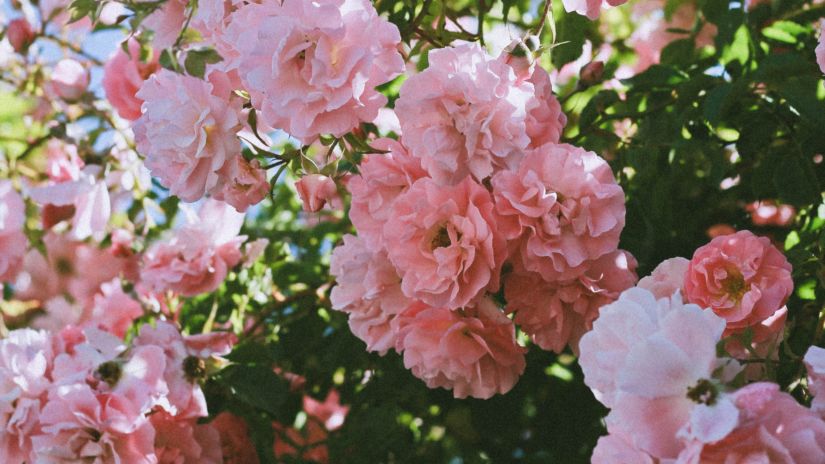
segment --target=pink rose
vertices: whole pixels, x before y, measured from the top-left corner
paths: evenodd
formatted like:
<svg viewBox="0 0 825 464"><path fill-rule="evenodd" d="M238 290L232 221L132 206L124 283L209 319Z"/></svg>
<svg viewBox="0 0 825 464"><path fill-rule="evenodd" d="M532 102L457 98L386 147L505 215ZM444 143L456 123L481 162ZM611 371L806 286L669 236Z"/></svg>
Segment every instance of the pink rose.
<svg viewBox="0 0 825 464"><path fill-rule="evenodd" d="M198 424L195 419L179 419L160 409L149 416L150 421L156 432L155 445L155 451L159 464L193 464L197 463L210 464L223 464L223 460L219 432L210 424Z"/></svg>
<svg viewBox="0 0 825 464"><path fill-rule="evenodd" d="M372 146L389 152L385 154L371 154L364 157L359 165L359 173L348 180L347 187L352 196L350 218L359 235L365 238L367 246L377 250L383 247L384 241L382 230L391 213L394 202L402 193L406 192L415 181L426 176L426 172L421 168L419 160L409 155L401 143L386 139L380 139L372 143Z"/></svg>
<svg viewBox="0 0 825 464"><path fill-rule="evenodd" d="M472 397L486 399L498 393L502 395L514 387L525 368L524 349L516 343L514 324L490 300L483 300L474 307L461 312L419 304L413 305L400 316L397 350L403 353L404 365L431 388L450 388L456 398Z"/></svg>
<svg viewBox="0 0 825 464"><path fill-rule="evenodd" d="M379 252L371 251L366 240L352 235L344 235L342 244L333 251L330 263L330 274L336 278L337 284L332 290L330 297L333 308L347 313L349 317L349 325L354 335L366 343L368 351L376 351L383 355L396 344L396 334L391 324L394 318L413 302L401 292L401 279L383 251Z"/></svg>
<svg viewBox="0 0 825 464"><path fill-rule="evenodd" d="M82 96L89 84L89 74L82 64L72 59L62 59L57 64L52 72L51 80L52 88L60 98L69 101L73 101L78 99Z"/></svg>
<svg viewBox="0 0 825 464"><path fill-rule="evenodd" d="M72 144L68 144L58 139L50 139L46 145L46 172L52 182L59 183L79 180L81 173L85 164L83 160L79 157L76 146Z"/></svg>
<svg viewBox="0 0 825 464"><path fill-rule="evenodd" d="M546 281L573 277L581 272L580 267L588 260L594 260L617 248L620 234L625 222L624 194L607 163L594 153L566 144L547 144L529 153L515 171L502 171L493 177L492 182L497 211L502 219L498 226L506 239L516 241L519 259L527 270L540 273Z"/></svg>
<svg viewBox="0 0 825 464"><path fill-rule="evenodd" d="M191 217L186 225L174 231L168 239L154 244L144 253L141 274L142 282L149 288L158 292L170 290L185 296L192 296L213 291L222 283L230 269L239 263L242 257L240 246L246 237L237 235L243 223L243 214L238 213L225 204L216 200L207 200L200 209L198 217Z"/></svg>
<svg viewBox="0 0 825 464"><path fill-rule="evenodd" d="M22 198L14 188L10 180L0 180L0 282L9 282L15 279L18 273L22 268L28 242L24 233L25 211L25 205Z"/></svg>
<svg viewBox="0 0 825 464"><path fill-rule="evenodd" d="M105 232L111 213L111 202L107 184L102 180L98 179L94 176L99 170L100 166L87 166L84 172L80 172L77 180L33 188L29 193L33 200L42 205L51 205L59 207L73 206L72 223L71 236L79 240L83 240L89 237L94 237L101 239Z"/></svg>
<svg viewBox="0 0 825 464"><path fill-rule="evenodd" d="M216 416L214 420L209 423L219 432L223 458L225 464L259 464L259 459L253 443L250 438L248 427L245 421L239 417L229 412L222 412Z"/></svg>
<svg viewBox="0 0 825 464"><path fill-rule="evenodd" d="M101 287L101 293L94 297L94 303L86 323L107 331L119 337L124 337L134 321L145 313L140 303L124 292L118 278L110 282L104 283Z"/></svg>
<svg viewBox="0 0 825 464"><path fill-rule="evenodd" d="M670 298L673 294L678 292L684 296L683 288L690 261L684 258L678 257L668 259L659 264L653 271L650 276L644 277L639 281L637 286L645 289L651 292L657 299L666 298Z"/></svg>
<svg viewBox="0 0 825 464"><path fill-rule="evenodd" d="M768 226L787 227L792 223L796 215L796 211L793 206L784 204L779 204L771 200L755 201L747 205L745 209L751 214L751 219L754 225L761 226Z"/></svg>
<svg viewBox="0 0 825 464"><path fill-rule="evenodd" d="M127 462L137 464L152 464L157 462L153 447L155 432L148 420L131 402L115 394L96 394L87 385L77 384L50 391L50 397L40 415L43 431L32 438L33 446L37 451L38 461L72 461L91 460L101 462Z"/></svg>
<svg viewBox="0 0 825 464"><path fill-rule="evenodd" d="M756 325L771 316L784 305L793 290L790 264L781 252L772 245L769 239L755 236L751 231L740 231L733 234L717 237L708 244L696 250L688 268L684 289L687 301L712 310L729 322L727 328L729 333Z"/></svg>
<svg viewBox="0 0 825 464"><path fill-rule="evenodd" d="M239 155L229 161L225 182L222 188L214 193L213 197L232 205L238 212L244 212L251 206L259 203L270 193L270 185L266 177L266 171L262 169L258 160L247 161L243 156Z"/></svg>
<svg viewBox="0 0 825 464"><path fill-rule="evenodd" d="M300 0L287 0L283 2L248 3L234 13L226 32L238 54L238 70L244 85L250 92L253 105L261 111L261 118L267 125L284 130L305 143L313 141L321 134L343 135L363 122L373 121L387 100L375 87L390 81L404 70L404 62L397 48L401 40L397 27L377 15L372 3L366 0L323 0L312 2ZM259 17L251 21L244 20L250 15Z"/></svg>
<svg viewBox="0 0 825 464"><path fill-rule="evenodd" d="M562 4L567 12L575 12L586 16L592 20L596 20L599 16L604 3L607 3L610 7L621 5L627 2L627 0L562 0Z"/></svg>
<svg viewBox="0 0 825 464"><path fill-rule="evenodd" d="M805 355L804 360L808 375L808 387L811 394L814 398L810 408L825 418L825 348L813 346L808 349Z"/></svg>
<svg viewBox="0 0 825 464"><path fill-rule="evenodd" d="M721 396L711 377L719 365L716 356L716 345L722 336L726 322L711 312L692 304L683 304L679 294L657 300L648 290L633 288L624 292L617 301L601 308L599 318L593 323L593 330L585 334L580 341L580 362L587 384L601 402L612 409L606 420L609 432L627 436L633 447L657 458L675 458L682 448L676 434L687 424L703 422L708 417L716 421L717 428L696 430L704 440L718 439L735 426L731 403Z"/></svg>
<svg viewBox="0 0 825 464"><path fill-rule="evenodd" d="M790 395L780 391L778 385L764 382L747 385L731 395L736 406L739 410L739 421L737 427L722 439L711 443L690 442L685 450L678 456L677 464L715 464L768 462L773 463L816 463L825 462L825 422L812 412L802 406Z"/></svg>
<svg viewBox="0 0 825 464"><path fill-rule="evenodd" d="M619 434L611 434L602 437L599 439L591 457L591 464L657 464L657 462L648 454L634 447L629 438Z"/></svg>
<svg viewBox="0 0 825 464"><path fill-rule="evenodd" d="M395 109L398 116L406 145L414 156L420 158L422 165L437 182L444 184L457 184L468 174L481 181L500 169L517 167L524 155L524 151L535 142L531 136L553 139L557 143L563 120L549 86L549 77L538 68L530 80L519 77L505 59L496 59L488 54L476 43L462 43L454 46L433 50L429 55L429 67L424 71L409 78L402 87Z"/></svg>
<svg viewBox="0 0 825 464"><path fill-rule="evenodd" d="M17 18L10 21L6 30L6 35L15 52L20 53L25 52L36 37L36 34L29 22L24 18Z"/></svg>
<svg viewBox="0 0 825 464"><path fill-rule="evenodd" d="M317 212L321 210L327 202L337 201L338 194L337 187L334 180L327 176L320 174L310 174L304 176L295 183L295 187L302 201L304 211L311 212Z"/></svg>
<svg viewBox="0 0 825 464"><path fill-rule="evenodd" d="M104 66L104 73L102 84L107 98L121 118L133 121L141 117L141 107L143 100L136 95L145 81L160 68L158 61L160 53L156 50L146 63L140 60L140 43L134 39L130 39L128 43L128 54L119 46Z"/></svg>
<svg viewBox="0 0 825 464"><path fill-rule="evenodd" d="M318 401L307 395L303 396L303 410L310 416L320 421L328 431L333 431L338 429L342 426L350 408L340 404L340 394L332 388L323 402Z"/></svg>
<svg viewBox="0 0 825 464"><path fill-rule="evenodd" d="M154 32L152 41L154 46L159 49L169 48L175 43L185 24L187 15L186 11L188 0L169 0L142 21L140 25ZM147 2L152 0L138 0L138 2Z"/></svg>
<svg viewBox="0 0 825 464"><path fill-rule="evenodd" d="M146 155L146 166L172 194L188 202L196 201L207 193L218 190L226 178L226 172L232 159L240 153L241 147L236 135L241 127L234 103L227 100L230 96L220 97L213 95L213 85L207 81L166 70L161 70L146 80L136 96L143 100L143 113L133 126L138 151Z"/></svg>
<svg viewBox="0 0 825 464"><path fill-rule="evenodd" d="M540 275L523 271L510 274L504 284L508 312L515 312L514 322L526 333L532 337L533 342L543 349L561 353L568 344L577 352L579 339L592 328L593 321L597 318L601 307L616 300L623 291L633 286L637 279L635 272L637 264L635 258L626 251L616 250L588 264L587 270L580 276L570 280L550 283L543 280Z"/></svg>
<svg viewBox="0 0 825 464"><path fill-rule="evenodd" d="M419 179L396 200L383 230L384 237L393 237L386 242L389 259L402 277L402 289L405 295L433 306L454 309L467 305L486 289L494 292L499 288L500 271L507 254L504 238L499 233L493 201L486 189L468 177L462 182L452 186L443 186L428 178Z"/></svg>

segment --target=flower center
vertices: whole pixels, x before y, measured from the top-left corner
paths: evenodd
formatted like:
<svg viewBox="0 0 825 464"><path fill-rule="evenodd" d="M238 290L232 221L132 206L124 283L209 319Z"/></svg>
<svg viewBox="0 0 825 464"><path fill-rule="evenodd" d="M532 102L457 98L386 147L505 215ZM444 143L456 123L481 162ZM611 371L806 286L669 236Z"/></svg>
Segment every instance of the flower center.
<svg viewBox="0 0 825 464"><path fill-rule="evenodd" d="M721 281L721 286L725 293L738 302L742 299L747 290L747 285L741 273L736 270L730 270L727 277Z"/></svg>
<svg viewBox="0 0 825 464"><path fill-rule="evenodd" d="M73 274L73 266L70 260L62 257L57 259L55 263L55 267L59 275L64 275L64 276Z"/></svg>
<svg viewBox="0 0 825 464"><path fill-rule="evenodd" d="M716 386L708 379L701 379L692 387L688 387L687 394L686 396L693 401L700 404L712 405L715 404L718 393Z"/></svg>
<svg viewBox="0 0 825 464"><path fill-rule="evenodd" d="M193 356L189 356L184 359L183 365L184 375L189 382L194 383L205 378L206 376L206 364L203 359Z"/></svg>
<svg viewBox="0 0 825 464"><path fill-rule="evenodd" d="M114 361L107 361L100 365L95 373L96 377L111 386L116 385L122 375L122 370L119 364Z"/></svg>
<svg viewBox="0 0 825 464"><path fill-rule="evenodd" d="M449 236L449 233L446 226L441 226L433 237L431 241L431 249L446 247L450 246L452 242Z"/></svg>

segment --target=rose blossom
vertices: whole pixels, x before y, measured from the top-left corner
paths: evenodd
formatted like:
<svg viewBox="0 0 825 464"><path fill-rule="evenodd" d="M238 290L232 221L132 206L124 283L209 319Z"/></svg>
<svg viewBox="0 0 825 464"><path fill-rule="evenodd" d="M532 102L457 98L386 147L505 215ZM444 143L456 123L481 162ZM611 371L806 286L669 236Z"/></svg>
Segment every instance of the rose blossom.
<svg viewBox="0 0 825 464"><path fill-rule="evenodd" d="M679 456L676 464L715 464L768 462L773 463L818 463L825 462L825 422L814 413L802 406L791 395L780 391L778 385L765 382L761 382L745 386L731 395L736 406L739 410L739 425L721 440L705 444L695 441L689 443L686 449Z"/></svg>
<svg viewBox="0 0 825 464"><path fill-rule="evenodd" d="M594 322L593 330L585 334L580 341L580 362L587 384L601 402L612 409L606 420L609 432L621 434L631 440L632 446L657 458L675 458L683 446L677 439L677 432L688 424L713 423L714 427L695 427L694 433L706 443L720 438L736 424L735 409L720 393L711 376L719 365L716 355L716 343L721 339L726 322L712 312L691 304L683 304L679 293L657 300L648 290L633 288L624 292L617 301L601 308L599 318Z"/></svg>
<svg viewBox="0 0 825 464"><path fill-rule="evenodd" d="M502 171L493 177L492 184L498 212L501 218L498 228L507 240L518 240L519 257L525 269L540 273L547 281L572 277L581 272L579 268L585 261L596 259L616 249L625 220L624 194L607 163L594 153L566 144L547 144L529 153L516 171Z"/></svg>
<svg viewBox="0 0 825 464"><path fill-rule="evenodd" d="M46 145L46 172L51 182L59 183L79 180L83 168L85 164L78 154L77 146L63 142L59 139L53 138L48 141Z"/></svg>
<svg viewBox="0 0 825 464"><path fill-rule="evenodd" d="M238 236L244 216L225 204L216 200L207 200L201 207L197 217L190 217L185 225L174 231L168 239L154 244L144 253L141 274L142 282L155 291L162 292L168 290L175 291L187 297L213 291L222 283L230 269L240 262L242 257L240 247L246 236Z"/></svg>
<svg viewBox="0 0 825 464"><path fill-rule="evenodd" d="M159 63L159 52L155 50L147 62L141 61L141 51L140 43L134 39L129 39L127 46L128 54L119 46L105 64L102 84L107 98L121 118L133 121L141 117L141 107L143 100L136 95L145 81L160 68Z"/></svg>
<svg viewBox="0 0 825 464"><path fill-rule="evenodd" d="M426 176L426 172L421 168L419 160L411 156L401 143L388 139L379 139L372 143L374 147L388 152L384 154L370 154L365 156L359 165L359 173L350 178L346 186L352 197L349 216L359 235L365 238L367 246L377 250L383 247L384 240L382 230L385 222L389 219L395 200L417 180Z"/></svg>
<svg viewBox="0 0 825 464"><path fill-rule="evenodd" d="M227 29L227 35L235 38L232 43L239 55L239 74L252 99L253 106L260 110L262 120L272 127L282 129L305 143L313 141L321 134L343 135L364 121L373 121L388 99L374 88L389 81L404 71L404 62L397 48L401 40L397 27L378 16L371 2L364 0L322 0L311 2L300 0L287 0L283 2L248 3L235 12ZM259 17L251 22L243 20L250 15Z"/></svg>
<svg viewBox="0 0 825 464"><path fill-rule="evenodd" d="M170 0L165 2L142 21L140 25L154 32L152 41L154 46L159 49L169 48L175 43L184 26L186 19L186 11L188 0ZM153 1L151 0L137 0L139 3Z"/></svg>
<svg viewBox="0 0 825 464"><path fill-rule="evenodd" d="M813 346L808 349L805 355L804 360L808 375L808 387L811 394L814 398L810 408L825 418L825 349L819 347Z"/></svg>
<svg viewBox="0 0 825 464"><path fill-rule="evenodd" d="M99 462L127 462L137 464L152 464L157 462L153 446L155 435L154 429L139 409L128 400L116 394L95 394L89 386L82 384L76 384L51 390L49 400L40 414L43 432L33 437L32 441L39 458L38 462L77 462L81 460L93 460Z"/></svg>
<svg viewBox="0 0 825 464"><path fill-rule="evenodd" d="M189 76L184 76L164 69L148 78L136 96L143 100L143 113L133 126L138 150L146 156L146 166L170 192L185 201L192 202L201 198L208 192L218 189L225 178L230 160L241 152L241 146L235 134L242 128L237 114L227 96L223 98L212 95L214 88L210 82Z"/></svg>
<svg viewBox="0 0 825 464"><path fill-rule="evenodd" d="M304 176L295 183L295 187L301 199L304 211L309 212L317 212L321 210L328 201L331 202L336 201L338 194L337 188L334 180L327 176L320 174L310 174Z"/></svg>
<svg viewBox="0 0 825 464"><path fill-rule="evenodd" d="M71 214L66 215L72 219L71 236L79 240L83 240L89 237L102 238L105 232L111 213L111 202L108 187L104 181L95 177L100 170L100 166L89 165L80 173L77 180L69 181L33 188L29 193L30 197L39 204L60 207L71 207Z"/></svg>
<svg viewBox="0 0 825 464"><path fill-rule="evenodd" d="M437 308L418 303L403 312L399 318L399 330L396 350L403 353L404 365L431 388L439 387L453 390L453 395L457 398L471 397L486 399L497 393L504 394L514 387L525 367L524 349L517 344L515 337L515 326L491 301L484 299L472 308L456 311L445 308Z"/></svg>
<svg viewBox="0 0 825 464"><path fill-rule="evenodd" d="M796 215L796 211L793 206L784 204L778 204L771 200L754 201L746 206L746 210L751 214L751 219L754 225L763 226L769 226L786 227L792 223Z"/></svg>
<svg viewBox="0 0 825 464"><path fill-rule="evenodd" d="M384 237L393 237L387 243L388 257L402 277L402 290L408 297L422 300L429 305L453 309L463 307L486 289L496 291L499 286L500 270L507 253L505 241L499 233L493 202L487 190L468 177L455 186L443 186L428 178L419 179L402 195L396 200L383 230Z"/></svg>
<svg viewBox="0 0 825 464"><path fill-rule="evenodd" d="M68 101L76 100L81 97L86 90L89 83L89 74L82 64L72 59L63 59L58 62L52 72L51 81L52 87L56 94L61 98Z"/></svg>
<svg viewBox="0 0 825 464"><path fill-rule="evenodd" d="M229 161L225 182L222 188L214 193L213 197L232 205L238 212L244 212L251 206L259 203L266 197L270 190L270 185L266 177L266 171L262 169L258 160L247 161L243 156L238 155Z"/></svg>
<svg viewBox="0 0 825 464"><path fill-rule="evenodd" d="M155 443L155 450L159 464L224 464L218 431L210 424L197 424L196 419L178 419L162 410L152 412L149 418L156 433Z"/></svg>
<svg viewBox="0 0 825 464"><path fill-rule="evenodd" d="M490 56L476 43L461 42L454 46L433 50L429 55L429 67L424 71L409 78L400 89L400 96L395 107L404 137L404 142L414 156L420 158L422 165L435 180L443 184L456 184L469 174L478 180L483 180L499 169L516 167L521 160L524 152L533 142L531 135L543 137L560 132L561 118L542 120L547 110L541 106L552 97L546 76L538 77L535 83L517 76L514 69L503 60ZM548 124L543 131L540 121Z"/></svg>
<svg viewBox="0 0 825 464"><path fill-rule="evenodd" d="M22 267L27 245L27 240L24 233L25 211L25 205L22 198L14 188L10 180L0 180L0 282L8 282L14 279Z"/></svg>
<svg viewBox="0 0 825 464"><path fill-rule="evenodd" d="M678 292L684 296L683 289L685 278L689 265L690 261L681 257L676 257L665 260L661 263L652 271L651 275L643 278L639 281L637 286L645 289L651 292L657 299L664 298L668 298Z"/></svg>
<svg viewBox="0 0 825 464"><path fill-rule="evenodd" d="M330 274L336 278L337 284L332 290L330 297L333 308L349 314L348 322L353 334L366 343L368 351L376 351L383 355L396 344L396 335L391 323L398 314L413 302L401 292L401 280L384 251L379 252L371 251L366 240L348 234L343 237L343 244L333 251L330 263Z"/></svg>
<svg viewBox="0 0 825 464"><path fill-rule="evenodd" d="M576 12L582 15L586 15L590 20L596 20L599 16L604 3L612 7L624 4L628 0L562 0L564 7L567 12Z"/></svg>
<svg viewBox="0 0 825 464"><path fill-rule="evenodd" d="M229 412L222 412L216 416L214 420L209 423L219 432L224 464L259 464L259 459L253 443L250 438L248 427L245 421L239 417Z"/></svg>
<svg viewBox="0 0 825 464"><path fill-rule="evenodd" d="M825 21L820 21L819 30L819 39L818 44L815 50L816 60L822 73L825 73Z"/></svg>
<svg viewBox="0 0 825 464"><path fill-rule="evenodd" d="M591 464L658 464L650 455L634 447L631 443L630 439L620 434L611 434L601 437L598 441L591 457Z"/></svg>
<svg viewBox="0 0 825 464"><path fill-rule="evenodd" d="M637 280L635 270L637 263L633 256L621 249L607 254L589 264L584 274L571 280L549 283L541 279L540 274L525 272L515 272L509 275L504 285L508 312L515 312L514 322L541 348L561 353L568 344L578 353L578 343L583 334L592 328L593 321L597 318L601 307L616 300L621 292L634 285Z"/></svg>
<svg viewBox="0 0 825 464"><path fill-rule="evenodd" d="M331 389L323 402L318 401L307 395L303 396L303 410L310 416L321 422L328 431L334 431L338 429L342 426L350 408L340 404L340 395L336 390Z"/></svg>
<svg viewBox="0 0 825 464"><path fill-rule="evenodd" d="M705 308L709 308L728 321L728 333L756 325L771 316L785 304L793 289L790 264L781 252L773 246L768 238L756 236L749 231L740 231L733 234L718 237L696 250L688 268L684 287L686 299Z"/></svg>

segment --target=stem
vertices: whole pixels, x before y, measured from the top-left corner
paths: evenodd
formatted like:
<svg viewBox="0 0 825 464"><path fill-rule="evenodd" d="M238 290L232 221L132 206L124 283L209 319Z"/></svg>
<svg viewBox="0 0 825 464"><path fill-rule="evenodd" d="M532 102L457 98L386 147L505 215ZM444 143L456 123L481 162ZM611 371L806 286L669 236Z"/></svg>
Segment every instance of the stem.
<svg viewBox="0 0 825 464"><path fill-rule="evenodd" d="M98 66L103 66L103 62L86 52L79 46L59 37L50 35L43 35L42 37L70 50L74 53L81 56L86 59L90 61L94 64Z"/></svg>

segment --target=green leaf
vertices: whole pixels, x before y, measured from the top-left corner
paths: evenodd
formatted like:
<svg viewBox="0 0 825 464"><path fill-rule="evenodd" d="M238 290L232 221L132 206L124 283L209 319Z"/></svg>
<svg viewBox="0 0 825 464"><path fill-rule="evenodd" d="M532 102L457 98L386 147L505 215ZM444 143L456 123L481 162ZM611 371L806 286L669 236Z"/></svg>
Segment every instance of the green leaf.
<svg viewBox="0 0 825 464"><path fill-rule="evenodd" d="M260 366L253 366L234 364L226 368L219 374L221 382L230 387L240 400L256 408L278 416L280 407L287 398L289 391L289 385L287 380L273 372L272 368L268 365Z"/></svg>
<svg viewBox="0 0 825 464"><path fill-rule="evenodd" d="M209 64L214 64L223 60L216 50L209 48L203 48L205 49L192 50L188 51L184 64L187 74L200 78L204 78L206 65Z"/></svg>
<svg viewBox="0 0 825 464"><path fill-rule="evenodd" d="M746 63L750 55L749 45L750 43L750 34L746 25L742 24L735 32L733 41L724 48L721 59L722 63L725 64L736 61L743 65Z"/></svg>

